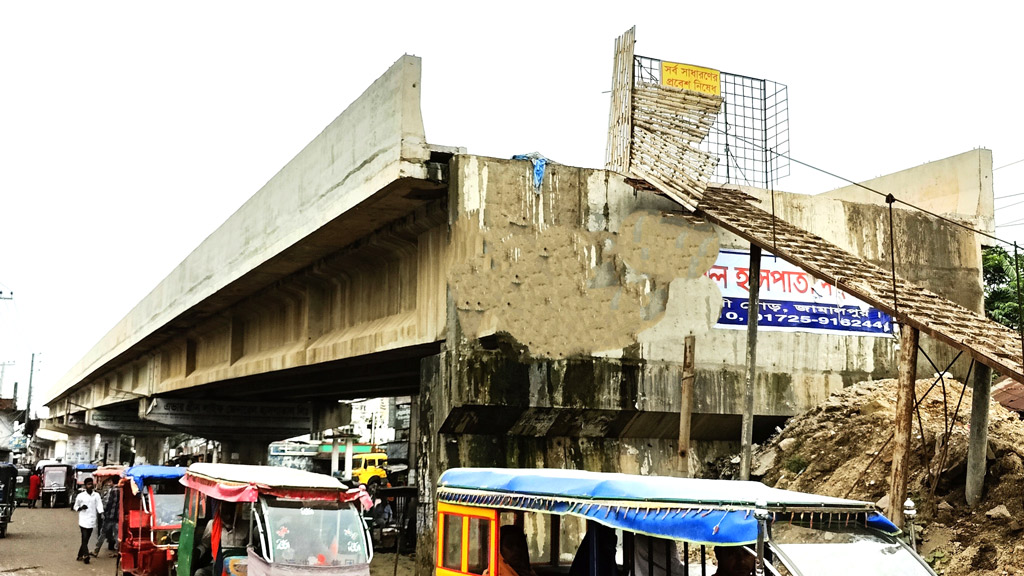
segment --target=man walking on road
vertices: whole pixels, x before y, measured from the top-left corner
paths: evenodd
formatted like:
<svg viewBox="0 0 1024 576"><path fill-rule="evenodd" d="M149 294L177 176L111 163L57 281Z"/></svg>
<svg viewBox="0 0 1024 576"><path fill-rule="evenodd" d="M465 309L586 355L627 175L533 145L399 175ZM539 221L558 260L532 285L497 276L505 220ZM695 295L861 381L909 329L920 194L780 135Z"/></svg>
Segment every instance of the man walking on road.
<svg viewBox="0 0 1024 576"><path fill-rule="evenodd" d="M89 542L93 529L102 521L103 508L100 495L94 491L94 482L92 478L86 478L84 482L84 491L78 494L74 504L73 510L78 512L78 520L81 533L81 542L77 559L82 561L86 564L90 563Z"/></svg>
<svg viewBox="0 0 1024 576"><path fill-rule="evenodd" d="M99 524L98 534L93 557L98 556L99 552L104 541L107 541L111 558L117 555L115 551L118 545L117 540L117 528L119 501L119 487L115 484L108 489L103 501L103 509L107 512L103 519Z"/></svg>

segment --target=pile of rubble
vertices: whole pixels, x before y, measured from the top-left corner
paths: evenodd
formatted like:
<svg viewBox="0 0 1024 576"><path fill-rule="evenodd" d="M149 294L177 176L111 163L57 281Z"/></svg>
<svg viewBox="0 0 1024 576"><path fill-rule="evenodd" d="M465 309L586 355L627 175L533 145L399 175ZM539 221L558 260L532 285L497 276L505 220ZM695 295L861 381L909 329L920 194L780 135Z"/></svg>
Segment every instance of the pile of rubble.
<svg viewBox="0 0 1024 576"><path fill-rule="evenodd" d="M967 507L964 493L971 399L971 390L947 379L944 386L930 379L917 381L917 398L923 398L914 414L909 494L918 507L919 551L940 575L1024 574L1024 425L1017 415L994 403L990 410L988 469L982 503L973 510ZM895 414L896 380L859 383L831 396L827 402L789 420L785 428L754 453L752 475L770 486L878 502L885 507L892 457Z"/></svg>

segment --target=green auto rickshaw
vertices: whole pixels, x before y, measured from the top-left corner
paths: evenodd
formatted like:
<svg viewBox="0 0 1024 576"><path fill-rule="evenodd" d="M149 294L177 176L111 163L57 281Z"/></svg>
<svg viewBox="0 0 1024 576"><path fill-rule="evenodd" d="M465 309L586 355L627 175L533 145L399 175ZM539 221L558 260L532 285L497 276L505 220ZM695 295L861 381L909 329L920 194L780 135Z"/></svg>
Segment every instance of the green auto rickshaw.
<svg viewBox="0 0 1024 576"><path fill-rule="evenodd" d="M15 493L15 500L16 506L27 503L29 494L31 470L26 468L18 468L18 475L16 480Z"/></svg>

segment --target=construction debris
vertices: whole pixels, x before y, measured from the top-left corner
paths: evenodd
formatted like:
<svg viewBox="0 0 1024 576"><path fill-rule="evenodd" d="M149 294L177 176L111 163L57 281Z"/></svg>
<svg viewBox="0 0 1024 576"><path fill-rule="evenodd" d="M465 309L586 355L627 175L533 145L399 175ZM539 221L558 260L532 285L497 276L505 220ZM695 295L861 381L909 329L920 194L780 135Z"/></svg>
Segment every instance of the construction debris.
<svg viewBox="0 0 1024 576"><path fill-rule="evenodd" d="M914 413L908 493L919 511L916 522L920 552L939 574L952 575L1024 574L1024 533L1024 424L1016 414L993 402L990 409L989 458L983 498L977 509L967 508L964 491L971 392L955 381L917 380L916 397L920 401ZM892 459L892 423L895 417L896 380L859 383L831 396L826 402L790 420L785 428L756 451L753 466L766 484L777 487L871 501L885 498ZM718 463L727 477L734 466L725 457Z"/></svg>

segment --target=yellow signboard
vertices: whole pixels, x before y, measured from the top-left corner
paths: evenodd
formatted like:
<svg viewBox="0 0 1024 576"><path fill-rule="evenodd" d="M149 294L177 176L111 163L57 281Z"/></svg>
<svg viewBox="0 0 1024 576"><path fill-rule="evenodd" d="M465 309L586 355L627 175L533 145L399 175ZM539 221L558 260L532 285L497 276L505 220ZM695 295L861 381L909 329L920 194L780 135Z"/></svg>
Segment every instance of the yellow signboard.
<svg viewBox="0 0 1024 576"><path fill-rule="evenodd" d="M662 61L661 70L662 85L681 88L716 96L721 96L720 72L717 70L691 65Z"/></svg>

